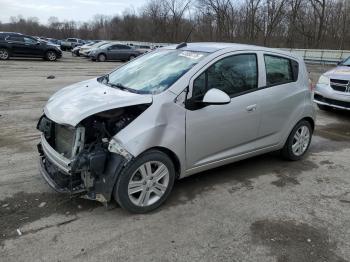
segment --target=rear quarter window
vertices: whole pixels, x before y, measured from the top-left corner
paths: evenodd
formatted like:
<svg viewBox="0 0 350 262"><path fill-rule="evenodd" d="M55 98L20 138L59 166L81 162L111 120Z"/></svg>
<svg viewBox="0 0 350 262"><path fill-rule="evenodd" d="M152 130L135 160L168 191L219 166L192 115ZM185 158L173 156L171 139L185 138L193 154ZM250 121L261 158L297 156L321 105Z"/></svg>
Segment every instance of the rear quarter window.
<svg viewBox="0 0 350 262"><path fill-rule="evenodd" d="M273 55L264 55L265 66L266 70L266 85L271 86L288 83L297 81L298 78L299 66L298 62L287 58Z"/></svg>

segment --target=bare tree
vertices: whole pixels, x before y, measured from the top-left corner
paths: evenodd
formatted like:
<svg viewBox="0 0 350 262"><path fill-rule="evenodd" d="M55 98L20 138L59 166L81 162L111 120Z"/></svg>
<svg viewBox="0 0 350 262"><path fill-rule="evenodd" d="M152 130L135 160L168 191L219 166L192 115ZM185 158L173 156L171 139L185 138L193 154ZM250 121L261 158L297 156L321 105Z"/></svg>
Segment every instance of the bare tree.
<svg viewBox="0 0 350 262"><path fill-rule="evenodd" d="M49 17L47 24L41 24L37 18L33 17L25 18L21 16L11 17L8 23L0 23L0 31L15 31L33 35L58 38L79 37L86 39L101 39L132 40L158 42L182 42L192 27L193 31L190 41L225 41L258 44L275 47L284 47L350 49L350 0L150 0L137 12L133 10L127 10L122 14L111 17L103 15L97 15L89 22L61 21L55 17Z"/></svg>

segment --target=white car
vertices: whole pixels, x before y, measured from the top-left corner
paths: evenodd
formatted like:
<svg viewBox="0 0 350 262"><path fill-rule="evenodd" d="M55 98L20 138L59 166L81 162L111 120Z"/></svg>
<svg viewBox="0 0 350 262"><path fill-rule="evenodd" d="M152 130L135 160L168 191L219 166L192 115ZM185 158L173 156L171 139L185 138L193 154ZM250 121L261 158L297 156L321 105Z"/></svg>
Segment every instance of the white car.
<svg viewBox="0 0 350 262"><path fill-rule="evenodd" d="M350 57L339 63L337 67L321 75L315 88L314 100L318 106L322 110L329 110L333 108L341 109L346 110L350 110Z"/></svg>
<svg viewBox="0 0 350 262"><path fill-rule="evenodd" d="M79 55L82 56L89 57L89 55L93 49L94 50L97 49L102 46L106 44L110 43L110 41L102 41L97 43L96 43L92 45L86 46L82 46L79 50Z"/></svg>

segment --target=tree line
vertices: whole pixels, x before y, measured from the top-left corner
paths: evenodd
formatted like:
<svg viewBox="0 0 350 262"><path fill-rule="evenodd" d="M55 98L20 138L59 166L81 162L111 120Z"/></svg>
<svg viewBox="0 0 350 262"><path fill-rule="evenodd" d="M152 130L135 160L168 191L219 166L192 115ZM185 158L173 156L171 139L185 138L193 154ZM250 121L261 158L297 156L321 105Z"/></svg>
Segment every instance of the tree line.
<svg viewBox="0 0 350 262"><path fill-rule="evenodd" d="M96 15L90 22L62 21L55 17L50 17L47 24L40 24L38 18L33 17L25 18L21 16L11 17L9 23L0 23L0 31L14 31L39 36L43 36L61 39L69 37L77 37L85 39L106 39L169 43L183 42L191 31L189 41L218 41L254 44L275 47L304 48L339 49L350 49L350 0L149 0L139 11L127 10L121 15L112 16Z"/></svg>

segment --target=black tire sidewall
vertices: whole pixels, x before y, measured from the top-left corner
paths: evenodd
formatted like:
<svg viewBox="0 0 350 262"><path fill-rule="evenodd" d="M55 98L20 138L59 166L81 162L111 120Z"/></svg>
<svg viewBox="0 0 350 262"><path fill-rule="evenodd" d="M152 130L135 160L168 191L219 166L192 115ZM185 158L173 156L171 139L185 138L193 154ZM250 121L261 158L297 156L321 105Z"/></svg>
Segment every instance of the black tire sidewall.
<svg viewBox="0 0 350 262"><path fill-rule="evenodd" d="M164 153L158 150L151 150L144 153L135 159L128 163L124 169L119 176L116 184L114 190L114 197L115 199L121 207L133 213L144 213L149 212L159 207L168 197L173 187L175 179L175 170L174 165L171 159ZM162 197L155 203L149 206L145 207L140 207L133 204L129 198L128 193L128 185L132 175L142 164L149 161L158 161L163 163L168 168L169 172L169 182L168 187Z"/></svg>
<svg viewBox="0 0 350 262"><path fill-rule="evenodd" d="M282 150L282 154L286 159L294 161L299 160L306 154L310 146L312 138L313 130L310 123L309 122L305 120L301 120L301 121L297 123L291 132L289 136L283 149ZM309 143L304 153L299 156L298 156L293 153L292 146L294 137L296 132L301 126L306 126L309 130L310 134L310 138Z"/></svg>

